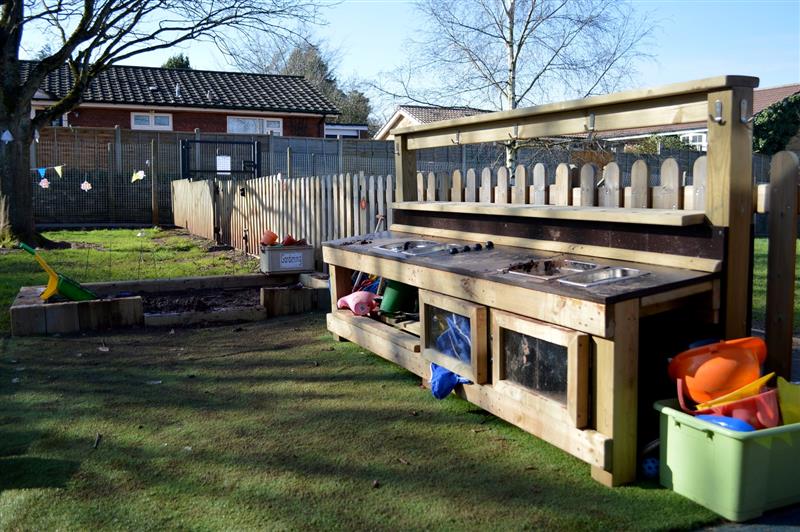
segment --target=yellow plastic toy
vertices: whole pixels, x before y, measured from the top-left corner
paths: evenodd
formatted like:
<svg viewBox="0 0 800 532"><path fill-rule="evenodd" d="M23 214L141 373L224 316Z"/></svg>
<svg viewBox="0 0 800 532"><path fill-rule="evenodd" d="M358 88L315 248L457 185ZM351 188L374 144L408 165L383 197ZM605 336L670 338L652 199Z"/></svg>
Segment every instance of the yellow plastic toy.
<svg viewBox="0 0 800 532"><path fill-rule="evenodd" d="M77 282L64 275L59 274L49 266L45 260L32 248L24 243L20 243L19 247L32 255L43 269L48 275L48 280L46 288L40 296L42 300L46 301L55 294L58 294L73 301L82 301L95 299L99 299L94 293L83 287Z"/></svg>
<svg viewBox="0 0 800 532"><path fill-rule="evenodd" d="M779 402L784 424L800 423L800 384L794 384L787 381L781 377L777 377Z"/></svg>
<svg viewBox="0 0 800 532"><path fill-rule="evenodd" d="M714 399L697 405L697 410L702 410L732 402L759 394L767 382L776 374L772 372L723 396Z"/></svg>

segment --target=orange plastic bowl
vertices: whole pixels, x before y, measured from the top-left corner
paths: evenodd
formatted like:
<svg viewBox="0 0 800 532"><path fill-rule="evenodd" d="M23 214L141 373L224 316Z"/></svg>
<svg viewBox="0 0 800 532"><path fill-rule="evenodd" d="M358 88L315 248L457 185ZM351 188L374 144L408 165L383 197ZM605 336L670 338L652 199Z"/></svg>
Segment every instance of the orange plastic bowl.
<svg viewBox="0 0 800 532"><path fill-rule="evenodd" d="M732 392L758 379L760 375L760 366L766 356L766 346L762 338L748 337L702 346L685 351L676 356L669 364L669 374L672 379L683 379L686 394L697 403L707 402Z"/></svg>
<svg viewBox="0 0 800 532"><path fill-rule="evenodd" d="M265 230L262 235L260 244L270 246L275 244L278 239L278 235L270 230Z"/></svg>

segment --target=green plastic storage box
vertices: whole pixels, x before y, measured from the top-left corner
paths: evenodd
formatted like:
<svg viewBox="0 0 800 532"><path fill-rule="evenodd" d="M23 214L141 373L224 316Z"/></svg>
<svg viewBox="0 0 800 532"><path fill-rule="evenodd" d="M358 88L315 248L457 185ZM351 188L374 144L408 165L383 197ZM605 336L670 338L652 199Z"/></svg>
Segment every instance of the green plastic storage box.
<svg viewBox="0 0 800 532"><path fill-rule="evenodd" d="M660 483L665 486L732 521L744 521L758 517L765 511L800 502L800 423L749 432L733 431L698 419L681 411L676 400L656 402L654 406L660 413Z"/></svg>

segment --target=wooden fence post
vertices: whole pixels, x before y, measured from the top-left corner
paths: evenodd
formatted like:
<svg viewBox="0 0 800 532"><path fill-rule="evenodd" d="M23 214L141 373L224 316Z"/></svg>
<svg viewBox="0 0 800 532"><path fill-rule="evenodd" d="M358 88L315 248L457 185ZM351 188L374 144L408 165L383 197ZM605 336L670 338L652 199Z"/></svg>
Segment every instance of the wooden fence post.
<svg viewBox="0 0 800 532"><path fill-rule="evenodd" d="M767 287L765 323L767 347L767 359L765 363L765 372L774 371L779 375L790 380L791 373L797 231L798 201L798 186L800 182L800 163L794 152L782 151L773 156L770 167L769 206L769 238L767 272Z"/></svg>

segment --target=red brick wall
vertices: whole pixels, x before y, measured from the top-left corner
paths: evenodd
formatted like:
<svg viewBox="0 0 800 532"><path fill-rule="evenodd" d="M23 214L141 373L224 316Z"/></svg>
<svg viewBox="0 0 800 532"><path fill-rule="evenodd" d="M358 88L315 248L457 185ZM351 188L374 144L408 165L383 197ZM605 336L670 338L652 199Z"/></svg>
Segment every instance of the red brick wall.
<svg viewBox="0 0 800 532"><path fill-rule="evenodd" d="M191 132L198 127L202 132L217 133L227 133L227 116L231 115L240 116L259 116L246 113L208 113L192 111L171 111L173 123L173 131ZM69 113L68 119L69 125L79 127L113 127L118 124L122 129L131 129L131 110L110 108L95 108L79 108ZM324 121L322 117L300 117L288 115L278 117L283 119L283 136L324 137ZM142 112L149 112L148 109Z"/></svg>

